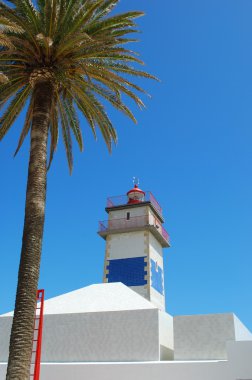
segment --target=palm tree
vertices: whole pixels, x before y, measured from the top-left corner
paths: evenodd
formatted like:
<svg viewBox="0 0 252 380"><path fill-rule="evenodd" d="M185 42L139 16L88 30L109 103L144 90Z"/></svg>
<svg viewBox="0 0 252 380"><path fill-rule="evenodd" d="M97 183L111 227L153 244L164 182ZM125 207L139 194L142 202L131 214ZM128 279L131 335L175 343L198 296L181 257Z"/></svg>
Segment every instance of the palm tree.
<svg viewBox="0 0 252 380"><path fill-rule="evenodd" d="M33 332L33 322L39 273L45 210L47 171L50 166L58 143L59 129L61 129L70 171L73 165L72 152L72 135L77 140L80 150L84 148L78 114L83 114L96 139L96 129L100 130L109 150L117 138L115 130L103 106L102 99L106 100L129 117L135 122L135 116L123 102L122 95L129 97L141 108L144 104L134 92L143 90L128 79L129 76L155 78L136 68L136 64L142 63L133 52L123 47L125 43L137 41L127 36L132 32L136 32L134 19L144 14L134 11L116 15L110 13L120 0L38 0L33 4L31 0L12 0L9 7L0 0L1 23L3 32L0 36L0 71L5 78L0 85L0 106L3 110L0 120L0 140L4 137L23 108L27 106L26 117L15 154L17 153L26 137L30 131L30 150L23 236L15 308L10 341L10 348L7 375L7 379L29 379L29 374Z"/></svg>

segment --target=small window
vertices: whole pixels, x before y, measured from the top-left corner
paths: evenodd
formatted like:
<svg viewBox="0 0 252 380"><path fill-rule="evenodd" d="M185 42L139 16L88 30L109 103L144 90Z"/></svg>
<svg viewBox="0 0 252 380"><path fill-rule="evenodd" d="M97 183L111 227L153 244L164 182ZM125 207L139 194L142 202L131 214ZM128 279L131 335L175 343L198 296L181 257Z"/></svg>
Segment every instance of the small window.
<svg viewBox="0 0 252 380"><path fill-rule="evenodd" d="M155 269L157 273L158 271L158 261L156 261L155 264Z"/></svg>
<svg viewBox="0 0 252 380"><path fill-rule="evenodd" d="M127 214L126 219L129 220L130 220L130 212L127 212Z"/></svg>

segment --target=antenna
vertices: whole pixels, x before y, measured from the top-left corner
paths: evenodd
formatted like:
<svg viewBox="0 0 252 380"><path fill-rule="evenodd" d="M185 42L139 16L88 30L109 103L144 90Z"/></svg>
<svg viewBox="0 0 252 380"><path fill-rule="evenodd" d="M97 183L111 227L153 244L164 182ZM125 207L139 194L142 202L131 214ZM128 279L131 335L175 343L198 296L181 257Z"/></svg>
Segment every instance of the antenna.
<svg viewBox="0 0 252 380"><path fill-rule="evenodd" d="M137 186L139 185L139 178L137 177L133 177L133 184Z"/></svg>

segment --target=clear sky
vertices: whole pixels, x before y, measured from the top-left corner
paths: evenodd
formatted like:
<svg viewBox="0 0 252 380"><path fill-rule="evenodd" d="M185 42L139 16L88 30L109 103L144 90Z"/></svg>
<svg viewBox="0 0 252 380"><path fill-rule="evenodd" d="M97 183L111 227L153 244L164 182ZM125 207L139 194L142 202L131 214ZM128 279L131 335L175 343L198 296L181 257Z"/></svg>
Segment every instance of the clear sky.
<svg viewBox="0 0 252 380"><path fill-rule="evenodd" d="M133 106L138 120L137 127L123 116L108 109L118 131L119 141L110 156L101 137L95 142L83 119L82 123L84 134L85 152L81 155L75 145L75 159L73 175L69 176L62 142L59 147L48 177L48 186L46 216L40 286L45 289L47 298L102 281L105 242L97 235L98 221L108 218L104 210L107 195L123 194L132 187L132 176L139 176L142 189L152 191L164 209L165 225L171 236L172 248L165 250L165 282L167 311L174 315L205 313L234 312L252 330L251 284L252 250L252 74L252 1L247 0L122 0L117 10L124 11L134 9L146 11L146 16L138 21L141 29L140 43L134 46L146 63L145 69L159 77L162 83L144 80L137 81L152 94L152 99L145 98L147 108L143 113ZM29 145L28 140L14 160L13 155L23 121L21 116L10 133L0 144L1 188L0 213L0 314L13 309L22 234Z"/></svg>

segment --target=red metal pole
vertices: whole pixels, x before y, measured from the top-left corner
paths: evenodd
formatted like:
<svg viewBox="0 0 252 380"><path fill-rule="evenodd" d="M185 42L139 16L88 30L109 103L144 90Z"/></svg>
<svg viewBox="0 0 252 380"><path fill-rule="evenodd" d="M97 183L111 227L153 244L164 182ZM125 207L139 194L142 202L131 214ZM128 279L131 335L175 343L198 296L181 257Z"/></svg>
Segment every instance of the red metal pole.
<svg viewBox="0 0 252 380"><path fill-rule="evenodd" d="M42 341L43 321L44 300L44 291L43 289L37 291L37 302L40 302L40 306L38 309L36 305L36 310L39 310L39 317L38 322L39 320L38 329L37 339L36 354L35 358L34 375L34 380L39 380L40 376L40 371L41 355ZM36 312L35 314L35 319L36 317Z"/></svg>

